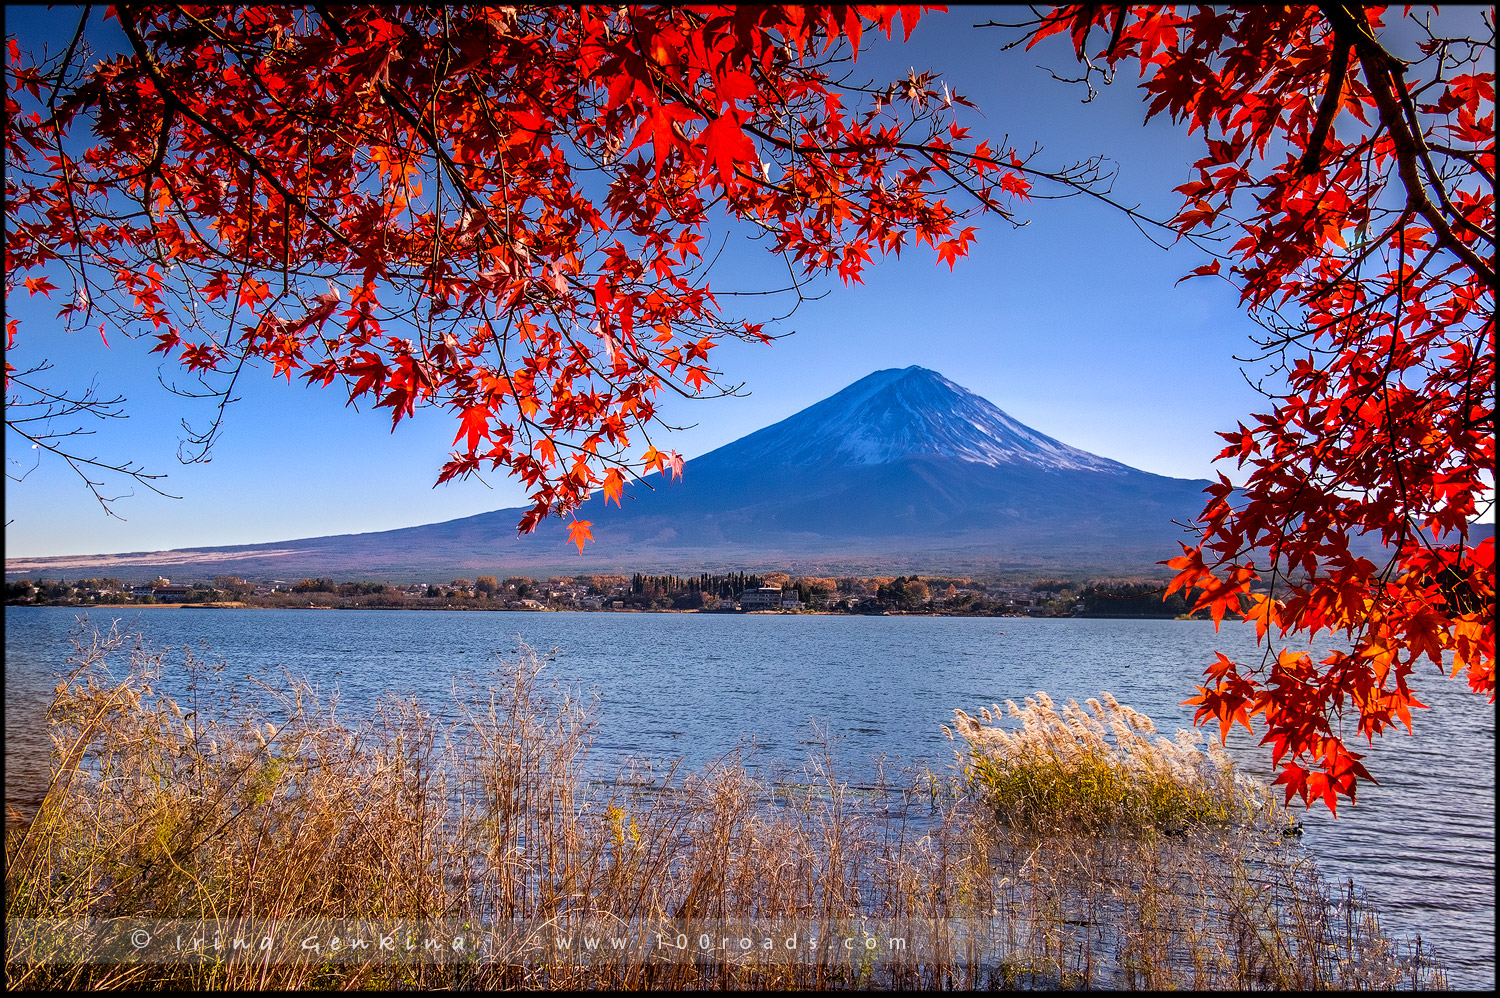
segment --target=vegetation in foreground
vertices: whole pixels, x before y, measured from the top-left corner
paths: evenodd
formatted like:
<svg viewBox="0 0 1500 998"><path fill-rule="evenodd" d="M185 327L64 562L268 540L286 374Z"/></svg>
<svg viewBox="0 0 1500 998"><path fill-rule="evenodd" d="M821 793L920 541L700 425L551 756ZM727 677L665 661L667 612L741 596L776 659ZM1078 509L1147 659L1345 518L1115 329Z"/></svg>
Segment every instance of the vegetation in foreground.
<svg viewBox="0 0 1500 998"><path fill-rule="evenodd" d="M188 657L188 694L179 701L164 693L165 658L136 648L121 679L108 671L129 649L121 636L97 637L81 649L50 710L57 755L52 785L34 818L6 834L6 910L13 927L45 919L55 933L6 933L9 988L524 987L573 988L1069 987L1374 988L1443 986L1441 970L1399 955L1358 897L1330 897L1305 853L1283 835L1287 817L1211 747L1205 754L1187 738L1149 740L1149 721L1107 697L1059 711L1040 694L1006 731L995 713L956 714L962 769L951 777L922 772L860 788L841 781L830 750L811 759L798 786L767 783L730 758L696 772L634 770L605 779L589 755L596 705L538 681L542 663L527 650L486 684L462 687L442 712L393 696L356 720L303 681L242 687ZM624 930L777 929L775 950L693 952L647 945L590 957L548 950L528 936L489 958L440 962L418 950L339 960L322 948L271 961L259 952L224 952L196 962L83 961L80 920L127 918L283 922L316 918L558 931L586 924ZM880 951L789 950L782 939L834 938L854 925L881 927ZM910 947L886 945L904 932Z"/></svg>
<svg viewBox="0 0 1500 998"><path fill-rule="evenodd" d="M1088 700L1088 712L1071 699L1060 712L1045 692L1039 692L1021 709L1009 700L1003 712L998 705L982 709L978 719L955 709L955 727L969 747L965 778L1002 825L1018 830L1104 834L1185 833L1204 826L1231 827L1277 813L1262 785L1239 774L1219 743L1181 729L1174 740L1157 737L1150 718L1118 702L1107 692ZM985 724L1007 716L1019 722L1018 731Z"/></svg>

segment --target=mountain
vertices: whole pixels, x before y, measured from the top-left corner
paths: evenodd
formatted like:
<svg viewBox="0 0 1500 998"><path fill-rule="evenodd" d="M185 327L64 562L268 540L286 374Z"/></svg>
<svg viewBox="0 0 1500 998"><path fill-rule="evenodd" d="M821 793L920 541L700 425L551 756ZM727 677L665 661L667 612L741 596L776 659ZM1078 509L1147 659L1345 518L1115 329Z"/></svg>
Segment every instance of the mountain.
<svg viewBox="0 0 1500 998"><path fill-rule="evenodd" d="M735 553L735 557L778 555L784 561L900 567L1016 562L1021 565L1064 564L1088 558L1099 564L1150 564L1179 552L1172 540L1182 534L1171 520L1190 520L1203 505L1202 489L1208 484L1156 476L1064 444L1020 423L986 400L927 369L915 367L877 372L795 415L687 463L681 481L663 484L654 475L620 514L589 512L600 547L642 548L656 545Z"/></svg>
<svg viewBox="0 0 1500 998"><path fill-rule="evenodd" d="M1132 472L1127 466L1063 444L1018 422L991 403L930 370L915 366L876 372L779 423L749 435L700 459L700 466L726 460L749 466L813 467L832 463L843 467L881 465L919 457L948 458L964 463L996 467L1010 465L1050 471L1092 471L1115 475Z"/></svg>
<svg viewBox="0 0 1500 998"><path fill-rule="evenodd" d="M915 367L877 371L819 403L685 464L682 479L670 482L655 474L627 490L621 509L593 497L577 515L593 522L594 543L580 556L564 543L561 525L547 522L531 537L514 536L521 509L505 509L440 523L381 532L180 551L9 562L6 574L172 575L193 577L224 573L281 579L310 575L402 579L446 579L456 574L614 570L671 571L781 568L801 572L898 572L966 573L1012 570L1160 571L1154 563L1177 554L1183 528L1203 506L1205 482L1160 477L1064 444L1013 419L993 404L932 371Z"/></svg>

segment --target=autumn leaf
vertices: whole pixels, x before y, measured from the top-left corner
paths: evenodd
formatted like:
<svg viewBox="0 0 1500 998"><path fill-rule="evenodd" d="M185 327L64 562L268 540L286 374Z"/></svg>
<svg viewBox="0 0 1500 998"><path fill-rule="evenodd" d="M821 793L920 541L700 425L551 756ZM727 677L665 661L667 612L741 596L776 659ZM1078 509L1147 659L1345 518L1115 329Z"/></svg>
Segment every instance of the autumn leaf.
<svg viewBox="0 0 1500 998"><path fill-rule="evenodd" d="M621 499L624 483L624 476L618 468L611 468L606 472L601 485L605 498L606 507L610 499L613 498L617 507L621 505Z"/></svg>
<svg viewBox="0 0 1500 998"><path fill-rule="evenodd" d="M1216 259L1207 264L1195 268L1187 275L1181 278L1175 283L1179 284L1194 277L1217 275L1220 273L1220 261Z"/></svg>
<svg viewBox="0 0 1500 998"><path fill-rule="evenodd" d="M454 439L455 443L467 435L466 449L470 452L476 451L480 439L490 437L489 426L490 409L482 404L465 407L462 415L459 430Z"/></svg>
<svg viewBox="0 0 1500 998"><path fill-rule="evenodd" d="M593 539L591 531L592 522L585 520L574 520L568 524L569 534L569 542L576 545L581 556L585 543Z"/></svg>
<svg viewBox="0 0 1500 998"><path fill-rule="evenodd" d="M736 176L736 165L758 161L754 144L730 114L724 114L713 120L702 134L701 139L706 149L707 158L714 163L721 184L728 188Z"/></svg>

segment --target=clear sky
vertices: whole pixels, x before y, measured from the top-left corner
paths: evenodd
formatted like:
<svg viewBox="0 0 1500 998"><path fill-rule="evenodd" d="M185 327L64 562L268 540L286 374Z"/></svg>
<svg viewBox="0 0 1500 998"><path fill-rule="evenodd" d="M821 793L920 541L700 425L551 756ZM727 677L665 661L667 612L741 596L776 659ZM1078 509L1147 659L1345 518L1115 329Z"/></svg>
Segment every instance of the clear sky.
<svg viewBox="0 0 1500 998"><path fill-rule="evenodd" d="M995 216L978 218L979 239L952 273L927 248L867 269L863 286L824 279L825 299L807 304L774 331L793 334L768 347L727 341L710 356L729 382L744 382L744 397L692 402L662 396L666 422L687 428L656 440L691 458L781 419L877 369L917 364L940 372L1038 430L1075 446L1157 474L1209 479L1217 469L1239 480L1231 465L1212 465L1222 431L1266 407L1233 357L1250 353L1254 325L1238 308L1234 289L1213 278L1176 281L1206 258L1186 243L1167 252L1152 245L1122 214L1094 201L1032 201L1018 230ZM182 418L201 424L209 413L161 389L157 378L175 375L138 340L102 345L96 335L63 333L51 307L35 308L22 291L6 303L25 323L11 362L18 367L45 357L76 386L96 378L102 395L127 395L129 418L99 427L89 449L169 474L162 486L182 499L164 499L139 488L113 506L123 520L107 516L68 468L6 439L6 551L12 557L137 551L269 541L419 525L525 503L521 483L495 476L431 487L454 437L448 413L421 413L392 432L386 413L347 409L340 392L272 381L267 368L246 373L211 463L183 466L176 458ZM883 42L862 56L857 69L882 83L914 69L933 69L980 108L973 138L1006 136L1023 150L1042 146L1039 163L1062 165L1102 153L1118 171L1113 196L1158 218L1170 217L1202 143L1161 117L1146 125L1136 80L1121 78L1085 105L1083 88L1052 79L1077 71L1064 47L1000 51L1006 33L974 24L1008 15L994 9L963 7L924 17L908 44ZM7 33L27 46L60 45L77 22L55 10L7 8ZM758 244L730 245L725 252L714 287L749 286L765 252ZM542 526L566 543L560 523ZM97 47L114 45L100 32Z"/></svg>

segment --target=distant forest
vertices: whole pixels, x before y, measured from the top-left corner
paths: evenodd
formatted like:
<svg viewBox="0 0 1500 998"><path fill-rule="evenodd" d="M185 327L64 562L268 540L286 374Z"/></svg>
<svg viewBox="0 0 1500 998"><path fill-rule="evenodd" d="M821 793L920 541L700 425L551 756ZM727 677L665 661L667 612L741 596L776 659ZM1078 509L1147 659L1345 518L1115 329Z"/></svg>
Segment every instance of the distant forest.
<svg viewBox="0 0 1500 998"><path fill-rule="evenodd" d="M987 584L970 578L941 576L794 577L782 572L763 573L732 572L691 575L581 575L540 580L524 576L457 578L446 584L412 584L308 578L295 582L254 582L231 576L173 586L164 579L131 585L112 577L65 580L21 580L4 583L7 605L77 606L170 603L296 608L319 607L346 609L604 610L736 612L743 592L769 586L783 590L787 612L821 611L860 614L907 613L976 616L1056 616L1172 618L1186 616L1198 593L1175 593L1164 599L1166 581L1147 579L1070 580L1042 579L1029 583Z"/></svg>

